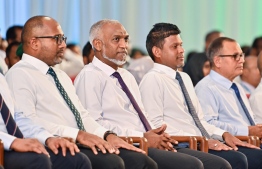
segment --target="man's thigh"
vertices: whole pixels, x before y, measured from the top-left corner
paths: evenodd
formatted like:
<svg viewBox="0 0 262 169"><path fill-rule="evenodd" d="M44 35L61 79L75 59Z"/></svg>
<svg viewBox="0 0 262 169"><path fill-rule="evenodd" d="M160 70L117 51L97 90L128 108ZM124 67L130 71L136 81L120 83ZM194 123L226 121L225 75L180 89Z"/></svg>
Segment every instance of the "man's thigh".
<svg viewBox="0 0 262 169"><path fill-rule="evenodd" d="M220 168L227 169L231 169L231 164L230 166L229 162L222 158L218 156L212 154L206 153L200 151L192 150L188 148L179 148L176 150L180 153L182 153L190 155L195 157L199 159L203 164L205 169L222 169Z"/></svg>
<svg viewBox="0 0 262 169"><path fill-rule="evenodd" d="M120 149L120 153L119 155L124 161L126 169L156 169L158 168L156 162L148 156L144 154L128 150L124 149Z"/></svg>
<svg viewBox="0 0 262 169"><path fill-rule="evenodd" d="M7 169L18 169L22 168L31 169L51 169L51 163L50 159L47 155L34 153L35 152L21 152L9 151L5 151L4 154L4 168Z"/></svg>
<svg viewBox="0 0 262 169"><path fill-rule="evenodd" d="M239 145L238 150L238 151L244 154L247 158L248 164L248 168L250 169L257 168L261 169L262 167L262 150L260 149L253 149L244 147L240 147Z"/></svg>
<svg viewBox="0 0 262 169"><path fill-rule="evenodd" d="M61 149L59 149L59 153L58 154L54 154L51 150L47 148L48 153L49 153L52 164L52 168L55 169L63 169L67 168L74 169L92 169L91 164L91 163L88 157L82 153L75 153L75 154L73 157L69 151L66 152L66 156L63 156L62 153Z"/></svg>
<svg viewBox="0 0 262 169"><path fill-rule="evenodd" d="M187 169L193 169L191 168L198 169L202 169L204 168L202 162L198 159L192 156L185 154L177 152L173 152L169 151L161 150L153 148L149 148L148 151L148 155L158 164L158 168L161 169L182 169L180 168Z"/></svg>
<svg viewBox="0 0 262 169"><path fill-rule="evenodd" d="M98 153L96 156L90 148L87 148L79 146L80 151L87 156L90 160L92 164L92 168L95 169L125 169L125 165L123 160L119 156L115 154L111 154L109 153L103 154L102 152L98 151Z"/></svg>

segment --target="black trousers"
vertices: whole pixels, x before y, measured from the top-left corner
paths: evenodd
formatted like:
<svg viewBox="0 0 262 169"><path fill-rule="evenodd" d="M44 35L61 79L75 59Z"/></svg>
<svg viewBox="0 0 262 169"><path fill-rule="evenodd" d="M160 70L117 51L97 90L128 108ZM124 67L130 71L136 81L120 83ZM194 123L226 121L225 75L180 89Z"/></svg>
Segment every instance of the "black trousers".
<svg viewBox="0 0 262 169"><path fill-rule="evenodd" d="M156 162L149 157L141 153L136 152L124 149L120 149L120 153L119 155L113 154L108 153L104 154L100 152L99 151L97 155L94 154L90 148L83 147L79 146L80 151L85 154L90 160L92 164L92 168L95 169L156 169L158 168Z"/></svg>
<svg viewBox="0 0 262 169"><path fill-rule="evenodd" d="M148 151L148 155L158 164L158 168L161 169L203 169L204 167L201 161L195 157L182 153L178 152L174 152L161 150L154 148L149 148Z"/></svg>
<svg viewBox="0 0 262 169"><path fill-rule="evenodd" d="M206 153L200 151L192 150L188 148L177 148L178 153L183 153L188 155L193 156L200 160L202 163L204 167L202 168L209 169L231 169L231 166L229 162L223 158L220 157L212 154Z"/></svg>
<svg viewBox="0 0 262 169"><path fill-rule="evenodd" d="M4 168L7 169L63 169L67 168L74 169L91 169L91 164L90 160L83 154L77 152L75 156L71 156L70 152L67 152L66 157L62 156L61 150L56 156L50 149L46 148L50 155L50 158L43 154L39 154L32 152L26 152L24 153L12 151L5 151L4 154Z"/></svg>
<svg viewBox="0 0 262 169"><path fill-rule="evenodd" d="M209 153L213 153L211 154L217 155L227 160L231 164L232 168L243 169L262 169L262 150L260 149L252 149L244 147L238 147L238 151L219 151L209 150ZM237 156L243 156L242 159L235 159L236 153L240 154ZM231 153L234 152L233 154Z"/></svg>

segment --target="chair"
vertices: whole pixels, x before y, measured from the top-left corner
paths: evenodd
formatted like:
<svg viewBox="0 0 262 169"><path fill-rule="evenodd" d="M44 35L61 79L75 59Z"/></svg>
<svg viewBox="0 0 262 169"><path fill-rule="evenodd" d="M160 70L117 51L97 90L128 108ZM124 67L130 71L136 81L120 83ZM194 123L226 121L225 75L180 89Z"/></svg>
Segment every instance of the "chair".
<svg viewBox="0 0 262 169"><path fill-rule="evenodd" d="M255 136L234 136L237 137L239 140L244 141L250 144L254 145L258 147L260 147L260 141L259 137Z"/></svg>
<svg viewBox="0 0 262 169"><path fill-rule="evenodd" d="M0 165L4 166L4 148L2 140L0 140Z"/></svg>
<svg viewBox="0 0 262 169"><path fill-rule="evenodd" d="M189 148L194 150L198 150L198 144L199 146L199 150L203 152L208 152L208 142L206 138L201 136L172 136L171 138L178 141L179 142L188 142L189 144Z"/></svg>
<svg viewBox="0 0 262 169"><path fill-rule="evenodd" d="M139 148L146 152L147 156L148 154L148 150L147 139L143 137L125 137L126 140L124 140L130 144L138 143L139 144Z"/></svg>

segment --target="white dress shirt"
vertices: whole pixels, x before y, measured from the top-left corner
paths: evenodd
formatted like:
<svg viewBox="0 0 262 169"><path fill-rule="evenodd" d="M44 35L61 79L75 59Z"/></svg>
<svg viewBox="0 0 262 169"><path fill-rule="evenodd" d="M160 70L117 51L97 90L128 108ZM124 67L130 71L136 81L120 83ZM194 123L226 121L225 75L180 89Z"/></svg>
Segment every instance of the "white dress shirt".
<svg viewBox="0 0 262 169"><path fill-rule="evenodd" d="M47 73L49 66L37 58L23 53L22 60L11 68L8 72L6 76L7 81L11 89L15 99L24 113L38 124L42 125L50 132L55 135L69 137L76 139L79 130L74 115L65 101L61 95L55 84L53 77ZM81 115L84 126L87 132L98 135L102 138L104 134L107 130L93 120L88 111L84 109L79 100L75 92L75 89L69 77L62 71L58 69L53 68L56 73L58 78L74 105Z"/></svg>
<svg viewBox="0 0 262 169"><path fill-rule="evenodd" d="M0 92L10 112L13 117L22 133L25 138L35 138L39 140L42 144L45 144L45 142L48 137L52 137L52 135L48 132L39 126L33 123L30 119L25 117L22 112L18 110L17 106L15 105L8 86L2 74L0 74ZM8 134L5 123L4 122L1 113L0 114L0 139L3 141L5 150L9 150L12 143L16 137L13 136Z"/></svg>
<svg viewBox="0 0 262 169"><path fill-rule="evenodd" d="M165 123L167 124L167 131L170 135L195 136L202 136L201 132L196 125L189 111L182 91L179 83L176 79L176 71L167 66L155 63L154 68L149 71L144 77L140 84L140 90L142 98L143 103L145 108L148 113L150 119L156 127L158 127ZM194 90L194 88L190 78L185 72L179 72L182 78L200 120L202 124L209 134L214 138L222 140L222 135L225 131L207 123L203 118L203 113L200 105Z"/></svg>
<svg viewBox="0 0 262 169"><path fill-rule="evenodd" d="M233 135L248 135L248 126L250 126L250 123L234 91L231 87L232 83L231 81L212 70L211 70L210 74L204 78L196 85L195 89L204 113L204 117L206 121L224 130L229 132ZM253 112L250 107L248 100L244 91L240 85L236 83L240 93L242 99L249 112L250 116L253 117ZM256 122L256 119L253 120Z"/></svg>
<svg viewBox="0 0 262 169"><path fill-rule="evenodd" d="M251 95L249 99L249 100L251 107L252 110L254 114L256 121L258 124L262 124L262 103L261 105L262 97L262 79L261 81L257 87Z"/></svg>
<svg viewBox="0 0 262 169"><path fill-rule="evenodd" d="M115 72L115 70L98 59L95 56L91 64L89 64L84 67L84 69L80 72L75 80L76 91L84 107L89 111L91 115L99 124L103 125L106 129L112 130L120 136L137 136L142 137L145 130L143 125L137 113L126 94L122 89L116 78L111 75ZM138 104L147 118L147 115L144 111L138 86L134 78L127 70L120 68L116 69L120 74ZM151 127L153 127L151 123Z"/></svg>

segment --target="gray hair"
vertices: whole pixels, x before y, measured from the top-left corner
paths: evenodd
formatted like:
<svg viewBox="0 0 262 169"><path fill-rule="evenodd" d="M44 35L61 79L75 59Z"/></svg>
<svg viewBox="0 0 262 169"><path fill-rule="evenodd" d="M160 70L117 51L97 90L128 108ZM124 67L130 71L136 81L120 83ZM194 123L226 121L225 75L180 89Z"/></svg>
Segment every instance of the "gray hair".
<svg viewBox="0 0 262 169"><path fill-rule="evenodd" d="M106 24L122 24L119 21L110 19L105 19L101 20L92 25L89 32L89 40L93 48L93 40L96 39L102 39L103 32L101 30L102 26Z"/></svg>
<svg viewBox="0 0 262 169"><path fill-rule="evenodd" d="M220 52L223 47L223 42L226 41L232 42L236 42L235 40L227 37L222 37L215 39L210 45L208 49L206 54L211 64L212 67L214 63L214 57L220 54Z"/></svg>

